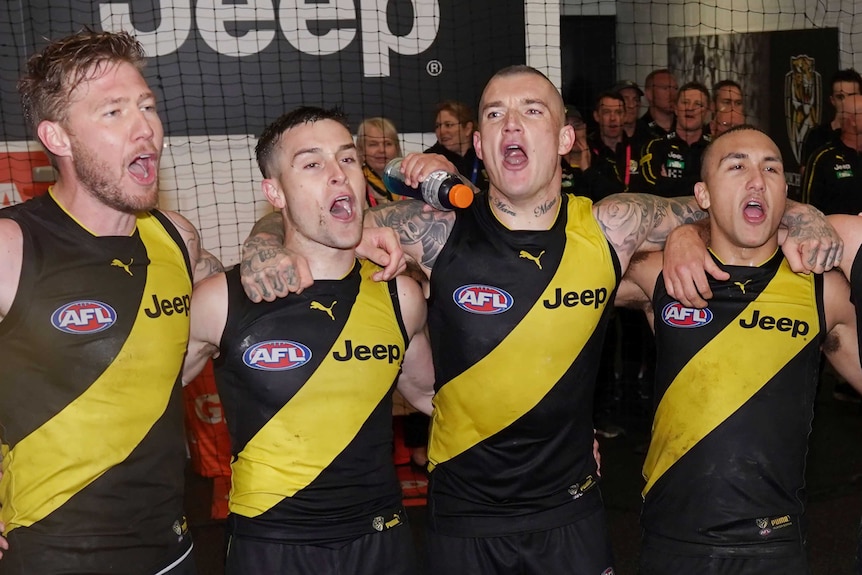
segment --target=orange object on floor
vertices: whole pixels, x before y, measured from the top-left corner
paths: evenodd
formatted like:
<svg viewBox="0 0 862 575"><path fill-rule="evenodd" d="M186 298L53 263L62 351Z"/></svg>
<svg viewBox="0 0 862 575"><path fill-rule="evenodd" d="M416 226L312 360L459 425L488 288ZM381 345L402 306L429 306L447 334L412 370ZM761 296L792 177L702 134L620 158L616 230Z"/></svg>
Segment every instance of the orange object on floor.
<svg viewBox="0 0 862 575"><path fill-rule="evenodd" d="M229 433L224 419L222 406L217 391L211 361L209 361L200 375L187 385L183 390L185 402L185 417L188 445L192 468L200 476L213 478L212 519L223 519L227 517L227 497L230 489L231 463L231 451Z"/></svg>

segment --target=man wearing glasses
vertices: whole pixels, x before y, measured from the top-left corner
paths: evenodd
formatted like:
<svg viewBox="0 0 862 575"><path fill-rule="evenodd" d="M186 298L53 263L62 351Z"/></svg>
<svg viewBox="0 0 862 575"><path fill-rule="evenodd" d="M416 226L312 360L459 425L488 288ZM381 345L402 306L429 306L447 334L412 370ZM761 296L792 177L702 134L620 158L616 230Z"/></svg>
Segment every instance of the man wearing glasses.
<svg viewBox="0 0 862 575"><path fill-rule="evenodd" d="M685 84L680 90L676 102L676 119L673 131L663 137L654 139L643 147L640 162L640 182L632 185L632 191L644 192L666 197L684 196L693 194L693 187L700 177L701 155L709 141L709 136L704 133L704 125L710 98L706 87L696 81Z"/></svg>

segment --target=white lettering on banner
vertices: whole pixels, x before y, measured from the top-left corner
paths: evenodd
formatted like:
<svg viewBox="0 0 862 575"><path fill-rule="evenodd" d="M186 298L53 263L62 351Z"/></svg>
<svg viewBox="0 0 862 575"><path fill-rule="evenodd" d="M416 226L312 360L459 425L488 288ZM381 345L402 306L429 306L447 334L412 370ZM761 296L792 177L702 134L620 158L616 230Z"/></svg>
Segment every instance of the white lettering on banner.
<svg viewBox="0 0 862 575"><path fill-rule="evenodd" d="M314 3L307 0L282 0L278 12L279 25L286 40L300 52L314 56L334 54L344 49L355 40L357 21L361 27L364 77L390 77L390 54L417 55L428 49L436 39L440 23L438 0L412 0L413 21L410 33L397 37L388 26L387 17L388 0L360 0L358 12L353 0L332 0L326 3ZM213 49L224 56L241 57L256 54L267 48L275 38L275 30L247 30L240 36L231 35L227 29L231 23L273 22L276 17L273 0L248 0L243 4L236 4L229 0L197 0L194 11L189 0L162 0L158 20L160 24L155 31L140 31L133 26L129 2L101 2L99 9L102 29L110 31L126 30L137 37L150 57L160 57L176 52L187 40L195 22L202 38ZM313 24L323 24L327 31L319 36L311 31Z"/></svg>

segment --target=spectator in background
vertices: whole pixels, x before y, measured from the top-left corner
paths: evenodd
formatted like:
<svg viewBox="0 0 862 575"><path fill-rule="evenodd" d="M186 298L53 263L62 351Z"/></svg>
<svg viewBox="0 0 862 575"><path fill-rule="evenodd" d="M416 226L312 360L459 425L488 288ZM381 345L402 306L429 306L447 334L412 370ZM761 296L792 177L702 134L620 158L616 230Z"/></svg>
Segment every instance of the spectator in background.
<svg viewBox="0 0 862 575"><path fill-rule="evenodd" d="M634 138L636 133L637 123L643 93L638 84L630 80L624 80L615 85L612 91L618 93L623 97L625 105L625 112L623 120L623 128L628 138Z"/></svg>
<svg viewBox="0 0 862 575"><path fill-rule="evenodd" d="M809 132L804 142L800 156L800 166L806 166L813 152L828 143L841 138L839 132L843 129L841 120L845 99L849 96L857 95L862 93L862 76L853 68L836 71L831 80L831 90L830 101L835 110L835 115L831 122L818 124Z"/></svg>
<svg viewBox="0 0 862 575"><path fill-rule="evenodd" d="M678 88L677 80L668 69L657 69L649 73L645 82L645 94L649 105L648 110L638 121L637 132L644 143L666 135L674 128L675 118L675 104L677 100Z"/></svg>
<svg viewBox="0 0 862 575"><path fill-rule="evenodd" d="M810 203L827 214L857 214L862 211L862 158L859 153L862 149L862 96L855 94L842 99L841 129L830 142L813 151L806 167L802 185L803 201Z"/></svg>
<svg viewBox="0 0 862 575"><path fill-rule="evenodd" d="M358 128L356 138L356 144L360 159L363 163L363 170L366 180L366 200L368 207L373 207L381 203L385 203L400 199L386 189L382 179L384 168L389 161L402 155L397 129L391 121L383 117L374 117L363 120Z"/></svg>
<svg viewBox="0 0 862 575"><path fill-rule="evenodd" d="M733 110L737 110L740 114L744 115L744 100L741 86L737 82L727 79L718 82L713 87L712 103L714 112Z"/></svg>
<svg viewBox="0 0 862 575"><path fill-rule="evenodd" d="M599 178L593 178L595 181L593 199L597 201L611 194L629 191L633 174L637 174L639 154L635 151L623 127L626 111L624 97L616 92L603 92L597 97L593 116L598 125L598 129L589 140L591 155L589 172L593 172Z"/></svg>
<svg viewBox="0 0 862 575"><path fill-rule="evenodd" d="M714 137L726 131L732 127L745 124L744 101L741 85L732 80L727 79L717 82L712 88L712 96L711 107L712 115L711 120L705 128L706 132Z"/></svg>
<svg viewBox="0 0 862 575"><path fill-rule="evenodd" d="M677 96L675 130L663 137L654 139L645 146L642 152L640 162L640 180L637 190L665 197L692 195L694 183L700 179L701 156L709 140L703 129L710 98L707 88L698 82L689 82L680 89Z"/></svg>
<svg viewBox="0 0 862 575"><path fill-rule="evenodd" d="M587 142L587 128L582 116L575 106L565 103L566 124L571 125L575 132L575 141L570 151L561 157L562 178L561 183L561 190L565 193L571 193L592 198L591 193L584 179L584 171L590 167L590 151Z"/></svg>
<svg viewBox="0 0 862 575"><path fill-rule="evenodd" d="M487 185L483 163L477 156L473 146L473 133L476 128L475 117L471 108L462 102L448 100L438 104L435 122L435 132L438 141L435 145L425 150L425 153L434 153L442 155L454 165L460 173L479 189L484 190Z"/></svg>

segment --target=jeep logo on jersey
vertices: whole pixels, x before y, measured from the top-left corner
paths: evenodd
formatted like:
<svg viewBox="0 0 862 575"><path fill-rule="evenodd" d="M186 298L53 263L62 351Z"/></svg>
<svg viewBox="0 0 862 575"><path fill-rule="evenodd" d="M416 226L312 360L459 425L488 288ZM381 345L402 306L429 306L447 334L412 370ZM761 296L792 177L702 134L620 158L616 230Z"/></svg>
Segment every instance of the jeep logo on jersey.
<svg viewBox="0 0 862 575"><path fill-rule="evenodd" d="M666 305L662 311L662 320L668 325L672 327L685 328L695 328L704 326L711 322L713 318L713 312L707 308L701 309L690 308L684 307L680 302L673 302Z"/></svg>
<svg viewBox="0 0 862 575"><path fill-rule="evenodd" d="M58 308L51 316L51 322L54 327L61 331L72 334L92 334L108 329L116 322L117 314L111 306L97 301L77 301Z"/></svg>
<svg viewBox="0 0 862 575"><path fill-rule="evenodd" d="M453 297L456 304L462 309L471 313L485 315L489 315L502 313L510 309L513 305L514 301L511 295L502 289L491 286L483 285L466 285L459 288L454 292Z"/></svg>
<svg viewBox="0 0 862 575"><path fill-rule="evenodd" d="M265 341L254 345L246 350L243 356L243 362L250 368L266 371L282 371L297 368L309 362L312 356L311 350L306 346L300 343L291 341Z"/></svg>
<svg viewBox="0 0 862 575"><path fill-rule="evenodd" d="M754 309L751 318L746 320L745 318L740 319L738 323L742 328L749 329L757 328L767 331L775 329L780 332L788 332L794 338L807 335L810 331L810 327L808 323L804 321L785 317L776 317L765 314L761 316L760 310Z"/></svg>

